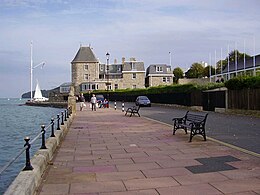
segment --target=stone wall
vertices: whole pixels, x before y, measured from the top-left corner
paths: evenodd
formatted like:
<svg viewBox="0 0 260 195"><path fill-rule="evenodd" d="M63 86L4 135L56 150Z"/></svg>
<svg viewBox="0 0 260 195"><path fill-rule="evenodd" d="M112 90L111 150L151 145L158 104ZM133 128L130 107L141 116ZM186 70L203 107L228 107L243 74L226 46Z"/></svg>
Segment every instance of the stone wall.
<svg viewBox="0 0 260 195"><path fill-rule="evenodd" d="M202 84L206 84L210 82L210 79L208 78L197 78L191 79L183 78L178 80L178 84L187 84L191 83Z"/></svg>
<svg viewBox="0 0 260 195"><path fill-rule="evenodd" d="M132 89L135 84L136 88L145 88L145 73L143 72L136 72L136 77L137 78L133 79L133 74L132 72L130 73L123 73L123 80L122 78L123 85L123 89L127 89L128 88Z"/></svg>

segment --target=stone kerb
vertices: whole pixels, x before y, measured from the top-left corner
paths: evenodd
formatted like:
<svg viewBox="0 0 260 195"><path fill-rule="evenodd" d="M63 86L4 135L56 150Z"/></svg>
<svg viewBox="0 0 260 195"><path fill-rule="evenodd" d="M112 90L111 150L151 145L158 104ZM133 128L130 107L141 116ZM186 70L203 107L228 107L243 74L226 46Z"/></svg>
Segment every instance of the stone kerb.
<svg viewBox="0 0 260 195"><path fill-rule="evenodd" d="M8 188L4 194L5 195L33 195L36 189L39 185L43 174L51 160L53 156L55 151L62 140L65 136L72 122L74 117L75 112L68 119L65 123L65 124L61 126L61 130L56 131L55 133L55 137L51 137L47 139L46 144L47 149L42 149L38 150L31 160L31 164L34 169L31 171L21 171L12 183Z"/></svg>

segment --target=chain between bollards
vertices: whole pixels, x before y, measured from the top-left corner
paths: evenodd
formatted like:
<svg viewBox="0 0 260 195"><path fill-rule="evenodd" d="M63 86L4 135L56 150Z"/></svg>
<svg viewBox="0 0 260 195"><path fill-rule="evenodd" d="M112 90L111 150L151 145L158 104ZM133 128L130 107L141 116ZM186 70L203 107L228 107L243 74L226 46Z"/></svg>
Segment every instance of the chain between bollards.
<svg viewBox="0 0 260 195"><path fill-rule="evenodd" d="M26 163L24 168L23 171L32 170L33 170L33 168L30 162L30 148L31 146L29 142L30 138L29 137L25 137L24 139L26 143L25 143L24 147L26 147L27 145L26 152Z"/></svg>

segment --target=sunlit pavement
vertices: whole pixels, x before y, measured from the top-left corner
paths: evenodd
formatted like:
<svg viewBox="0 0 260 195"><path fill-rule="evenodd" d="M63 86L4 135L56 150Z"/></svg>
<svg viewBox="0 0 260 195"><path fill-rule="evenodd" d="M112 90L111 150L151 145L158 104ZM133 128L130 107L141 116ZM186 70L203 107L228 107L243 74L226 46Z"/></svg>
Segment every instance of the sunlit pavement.
<svg viewBox="0 0 260 195"><path fill-rule="evenodd" d="M172 128L168 125L149 120L143 117L128 117L120 110L114 110L112 107L108 109L97 109L97 111L91 111L88 106L83 112L78 111L69 131L56 154L44 178L37 194L45 195L50 194L69 194L80 195L84 194L93 195L126 195L139 194L143 195L196 194L200 195L203 194L260 194L260 159L209 140L205 142L200 136L194 137L192 143L188 143L189 137L181 131L177 131L176 135L172 135Z"/></svg>

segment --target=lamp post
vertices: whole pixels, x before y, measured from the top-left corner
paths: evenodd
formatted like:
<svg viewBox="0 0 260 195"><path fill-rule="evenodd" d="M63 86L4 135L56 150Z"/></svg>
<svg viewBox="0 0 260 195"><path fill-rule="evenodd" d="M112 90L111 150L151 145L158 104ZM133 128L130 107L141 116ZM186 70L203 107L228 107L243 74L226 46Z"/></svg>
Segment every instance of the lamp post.
<svg viewBox="0 0 260 195"><path fill-rule="evenodd" d="M107 92L108 106L109 104L109 91L108 93L109 87L109 76L108 71L109 73L109 59L110 55L107 51L106 55L107 65L106 69L107 83Z"/></svg>
<svg viewBox="0 0 260 195"><path fill-rule="evenodd" d="M32 90L33 84L33 69L37 68L37 67L41 66L42 69L45 64L45 62L42 62L34 66L33 65L33 57L32 59L33 53L33 44L31 41L31 57L30 72L30 90L31 92L30 101L32 101L32 94L33 88Z"/></svg>

